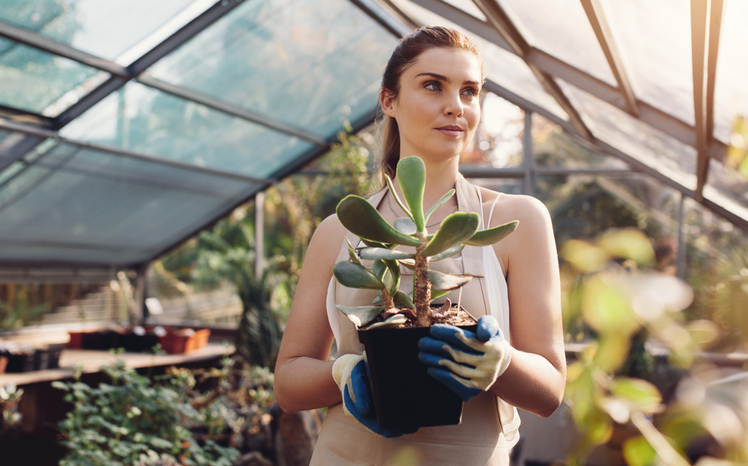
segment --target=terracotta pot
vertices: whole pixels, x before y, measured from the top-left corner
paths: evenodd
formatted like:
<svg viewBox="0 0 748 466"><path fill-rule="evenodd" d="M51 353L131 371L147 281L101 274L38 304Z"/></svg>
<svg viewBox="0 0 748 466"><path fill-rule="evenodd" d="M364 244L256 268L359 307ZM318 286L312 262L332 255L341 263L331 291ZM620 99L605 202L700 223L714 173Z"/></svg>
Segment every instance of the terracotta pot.
<svg viewBox="0 0 748 466"><path fill-rule="evenodd" d="M4 356L0 356L0 374L1 374L5 373L8 362L8 358Z"/></svg>
<svg viewBox="0 0 748 466"><path fill-rule="evenodd" d="M418 342L421 338L429 335L430 330L427 326L419 328L390 328L369 330L363 329L358 331L359 340L365 347L372 392L378 423L381 428L396 429L407 429L421 427L459 424L461 420L463 402L457 395L440 382L428 375L427 366L418 359ZM459 327L473 331L477 331L477 325Z"/></svg>
<svg viewBox="0 0 748 466"><path fill-rule="evenodd" d="M169 331L166 335L159 337L159 341L164 351L170 354L185 354L206 346L210 335L210 329L200 329L191 334L184 330Z"/></svg>

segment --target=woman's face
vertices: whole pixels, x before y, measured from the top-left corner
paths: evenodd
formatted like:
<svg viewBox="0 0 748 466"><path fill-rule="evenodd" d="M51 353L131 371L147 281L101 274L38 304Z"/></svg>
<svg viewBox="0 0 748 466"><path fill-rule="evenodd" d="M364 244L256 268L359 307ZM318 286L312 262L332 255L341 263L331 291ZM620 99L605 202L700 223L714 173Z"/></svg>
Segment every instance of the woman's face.
<svg viewBox="0 0 748 466"><path fill-rule="evenodd" d="M382 107L385 114L396 119L400 133L401 157L417 155L426 160L443 161L456 157L466 149L480 120L479 96L482 80L482 69L478 58L470 52L454 48L431 48L422 53L411 66L404 71L400 78L400 93L394 98L383 93Z"/></svg>

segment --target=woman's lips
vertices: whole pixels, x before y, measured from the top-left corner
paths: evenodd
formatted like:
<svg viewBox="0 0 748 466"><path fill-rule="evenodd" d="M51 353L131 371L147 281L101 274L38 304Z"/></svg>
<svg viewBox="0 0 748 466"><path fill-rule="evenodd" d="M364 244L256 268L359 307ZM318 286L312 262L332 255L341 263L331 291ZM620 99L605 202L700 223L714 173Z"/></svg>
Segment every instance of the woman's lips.
<svg viewBox="0 0 748 466"><path fill-rule="evenodd" d="M443 126L445 127L440 127L435 129L445 135L452 137L457 137L462 135L463 131L460 127L456 126Z"/></svg>

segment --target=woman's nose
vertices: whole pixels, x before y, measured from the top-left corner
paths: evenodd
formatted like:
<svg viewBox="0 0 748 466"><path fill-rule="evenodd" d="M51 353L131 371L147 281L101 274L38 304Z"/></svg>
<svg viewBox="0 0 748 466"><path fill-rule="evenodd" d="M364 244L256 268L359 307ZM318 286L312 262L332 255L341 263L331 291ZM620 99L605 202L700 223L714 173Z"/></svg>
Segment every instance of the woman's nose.
<svg viewBox="0 0 748 466"><path fill-rule="evenodd" d="M445 114L450 115L461 116L464 110L463 102L458 93L456 94L448 94L447 99L445 103Z"/></svg>

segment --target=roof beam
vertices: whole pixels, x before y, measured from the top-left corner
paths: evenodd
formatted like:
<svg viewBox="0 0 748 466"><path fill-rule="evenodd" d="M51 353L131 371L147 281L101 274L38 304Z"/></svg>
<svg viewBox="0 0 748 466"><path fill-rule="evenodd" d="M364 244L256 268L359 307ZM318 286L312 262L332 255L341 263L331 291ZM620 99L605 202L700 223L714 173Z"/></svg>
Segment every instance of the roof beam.
<svg viewBox="0 0 748 466"><path fill-rule="evenodd" d="M148 52L126 68L126 75L114 75L107 80L91 93L66 110L56 118L55 129L60 129L77 117L112 93L116 91L129 81L168 54L191 39L201 31L227 14L243 2L243 0L221 0L216 3Z"/></svg>
<svg viewBox="0 0 748 466"><path fill-rule="evenodd" d="M207 96L163 81L143 73L136 78L137 81L145 85L175 96L198 103L205 106L279 132L300 138L321 147L326 147L327 143L324 139L298 128L273 120L266 116L243 110Z"/></svg>
<svg viewBox="0 0 748 466"><path fill-rule="evenodd" d="M50 39L42 35L23 28L17 27L4 22L0 21L0 36L7 38L11 40L43 51L51 54L63 57L94 68L108 72L113 75L119 76L127 78L129 75L127 68L113 62L103 59Z"/></svg>
<svg viewBox="0 0 748 466"><path fill-rule="evenodd" d="M694 130L696 139L697 161L697 179L696 196L699 201L703 201L703 190L707 180L709 165L709 145L712 139L715 76L719 37L724 6L723 0L691 0L691 30L693 89L695 124Z"/></svg>
<svg viewBox="0 0 748 466"><path fill-rule="evenodd" d="M585 124L581 116L570 102L552 76L539 68L527 60L527 54L532 48L522 36L509 17L495 0L472 0L476 5L481 10L495 30L509 46L513 53L522 58L548 94L552 96L567 114L576 131L584 138L590 140L594 137Z"/></svg>
<svg viewBox="0 0 748 466"><path fill-rule="evenodd" d="M195 165L183 162L158 157L150 156L121 149L88 142L79 141L62 137L56 132L19 124L1 119L0 120L0 129L8 130L27 134L34 137L41 138L52 138L58 141L76 146L82 148L98 151L148 162L216 176L232 178L251 183L258 183L264 186L270 185L275 181L264 178L259 178Z"/></svg>
<svg viewBox="0 0 748 466"><path fill-rule="evenodd" d="M582 5L599 43L604 53L617 82L619 91L623 94L628 112L633 116L639 118L639 113L635 96L616 45L599 0L581 0Z"/></svg>

